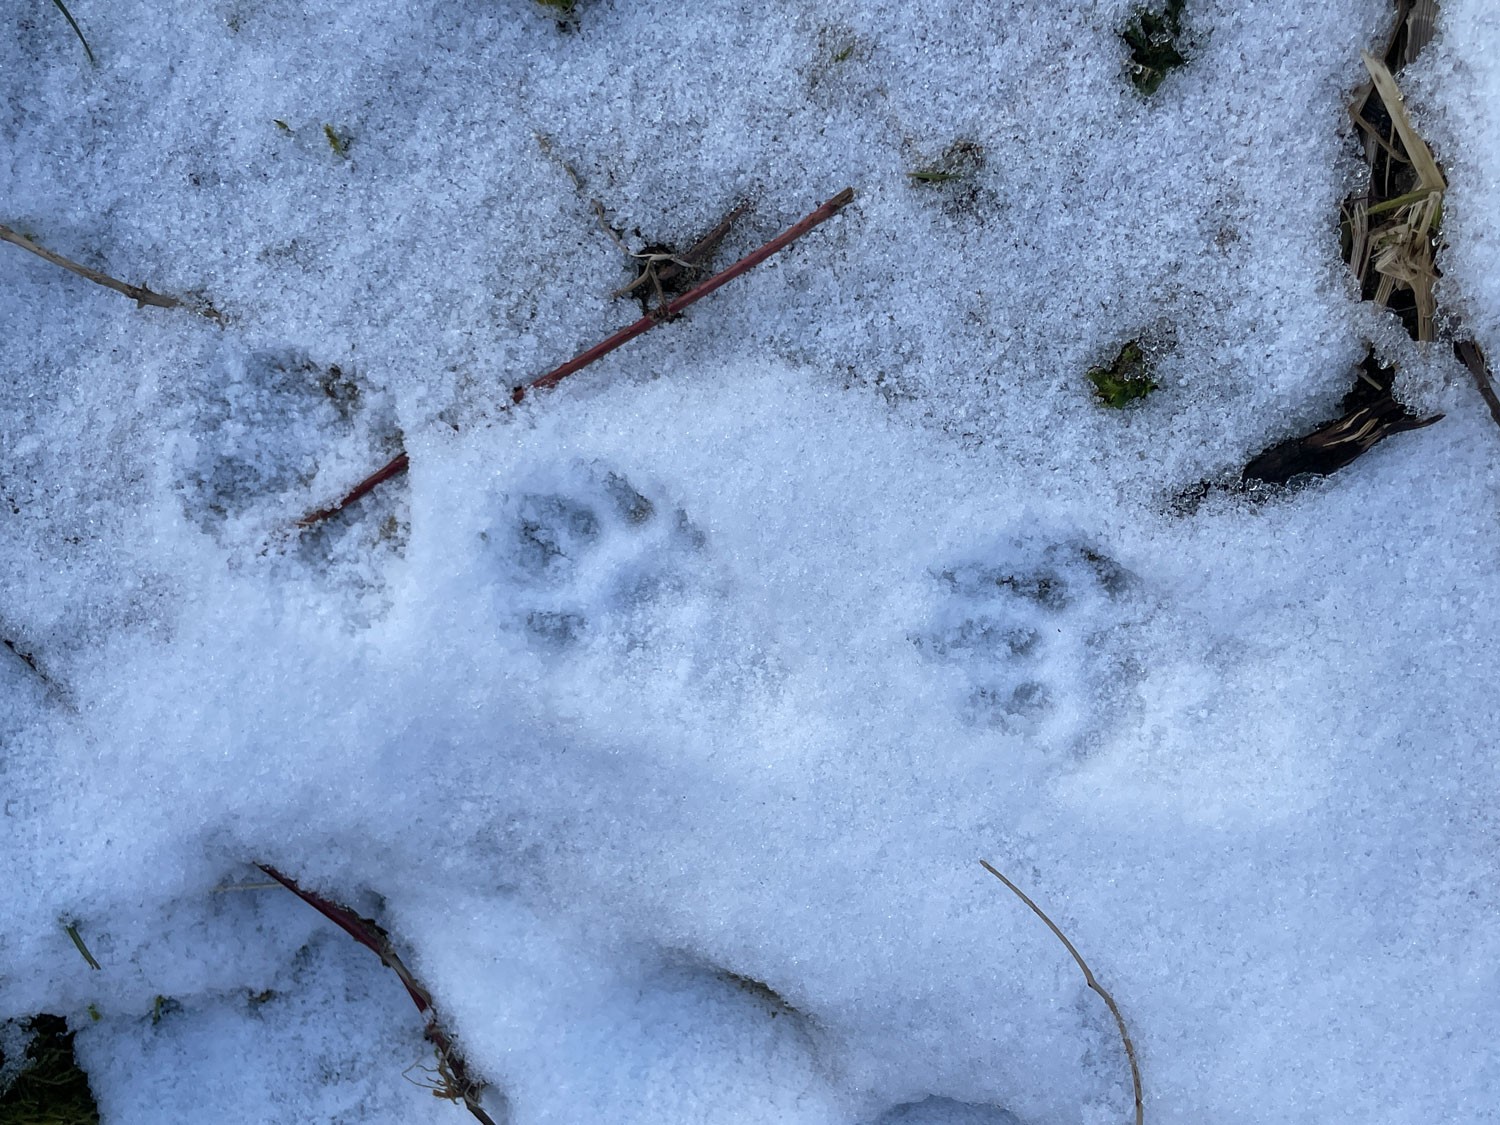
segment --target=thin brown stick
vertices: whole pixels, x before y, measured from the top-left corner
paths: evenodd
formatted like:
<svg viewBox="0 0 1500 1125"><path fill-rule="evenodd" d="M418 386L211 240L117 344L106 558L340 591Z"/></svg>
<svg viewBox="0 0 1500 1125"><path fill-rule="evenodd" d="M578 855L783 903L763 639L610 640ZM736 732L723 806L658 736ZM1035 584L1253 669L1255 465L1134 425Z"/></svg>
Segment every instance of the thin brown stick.
<svg viewBox="0 0 1500 1125"><path fill-rule="evenodd" d="M518 404L531 392L549 388L664 321L676 316L688 307L755 267L842 210L853 198L853 188L846 188L800 221L755 251L671 301L664 310L647 315L552 371L512 391L512 402Z"/></svg>
<svg viewBox="0 0 1500 1125"><path fill-rule="evenodd" d="M853 188L846 188L791 227L759 248L670 302L662 309L654 311L558 367L526 384L513 387L510 398L512 404L519 404L532 392L549 388L665 321L674 318L685 309L766 260L842 210L855 198ZM386 481L402 474L409 468L409 456L403 452L362 480L331 506L309 512L296 522L296 528L307 528L335 516Z"/></svg>
<svg viewBox="0 0 1500 1125"><path fill-rule="evenodd" d="M157 293L145 287L133 285L121 281L48 250L8 226L0 224L0 241L6 241L97 284L121 293L137 302L138 306L152 306L166 308L187 308L213 319L219 319L219 314L211 309L197 308L175 297Z"/></svg>
<svg viewBox="0 0 1500 1125"><path fill-rule="evenodd" d="M452 1078L442 1094L462 1101L471 1114L484 1125L497 1125L479 1103L484 1086L469 1076L467 1064L440 1024L430 992L419 982L396 953L385 930L372 920L363 917L347 907L300 887L295 880L267 864L256 864L258 868L299 897L341 928L359 943L372 950L384 964L395 972L426 1021L425 1036L437 1051L440 1071Z"/></svg>
<svg viewBox="0 0 1500 1125"><path fill-rule="evenodd" d="M660 264L656 270L656 279L659 284L670 283L689 270L703 267L729 232L734 222L749 210L749 203L740 203L725 215L716 226L675 259Z"/></svg>
<svg viewBox="0 0 1500 1125"><path fill-rule="evenodd" d="M1088 987L1101 996L1115 1020L1124 1045L1132 1076L1136 1125L1144 1125L1143 1088L1135 1048L1120 1010L1113 997L1097 980L1078 950L1063 932L1038 905L1014 883L986 860L980 859L980 864L1000 881L1042 920L1064 946L1082 971Z"/></svg>

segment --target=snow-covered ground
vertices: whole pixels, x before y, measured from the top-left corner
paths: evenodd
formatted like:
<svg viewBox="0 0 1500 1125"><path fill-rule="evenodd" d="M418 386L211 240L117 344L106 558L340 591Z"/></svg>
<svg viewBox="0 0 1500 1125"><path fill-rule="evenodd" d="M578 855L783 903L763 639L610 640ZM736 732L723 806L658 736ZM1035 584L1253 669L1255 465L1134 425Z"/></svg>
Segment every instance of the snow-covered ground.
<svg viewBox="0 0 1500 1125"><path fill-rule="evenodd" d="M582 0L570 27L532 0L74 0L96 69L49 0L12 0L0 18L0 222L126 280L213 301L226 323L133 304L9 246L0 246L0 638L0 1018L66 1014L106 1123L468 1121L402 1076L432 1061L415 1008L371 954L253 868L260 861L381 920L512 1122L1097 1125L1131 1120L1130 1072L1112 1019L1057 940L976 861L986 857L1049 910L1118 1000L1140 1053L1149 1122L1374 1124L1500 1121L1497 733L1500 728L1500 433L1445 345L1423 349L1359 294L1338 254L1338 205L1359 180L1345 104L1390 16L1383 0L1188 0L1188 65L1146 100L1127 81L1126 0L1030 5L874 0L845 5ZM1500 11L1491 0L1444 0L1437 39L1401 81L1449 177L1440 301L1500 355ZM632 276L590 200L632 245L688 244L745 200L720 264L758 245L848 184L856 203L779 257L559 387L508 411L509 392L640 314L611 292ZM1400 371L1399 393L1445 421L1389 440L1334 477L1257 502L1218 488L1191 512L1173 498L1331 416L1368 344ZM1160 389L1127 412L1098 407L1083 373L1137 336L1155 353ZM294 537L286 527L405 448L412 468L338 519ZM906 173L949 163L962 179L921 184ZM103 968L91 971L63 929L71 923Z"/></svg>

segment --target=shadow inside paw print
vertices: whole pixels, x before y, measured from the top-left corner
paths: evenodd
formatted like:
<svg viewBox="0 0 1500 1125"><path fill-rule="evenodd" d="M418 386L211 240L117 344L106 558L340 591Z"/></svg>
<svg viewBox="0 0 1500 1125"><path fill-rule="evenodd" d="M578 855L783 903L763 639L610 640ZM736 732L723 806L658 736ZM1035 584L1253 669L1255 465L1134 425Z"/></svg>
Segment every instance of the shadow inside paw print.
<svg viewBox="0 0 1500 1125"><path fill-rule="evenodd" d="M681 509L671 508L637 488L624 475L596 465L576 465L551 476L544 484L502 495L497 517L482 535L499 568L502 615L519 624L534 648L555 652L597 641L629 650L648 646L671 624L672 610L692 602L705 538Z"/></svg>
<svg viewBox="0 0 1500 1125"><path fill-rule="evenodd" d="M999 543L981 556L934 571L946 594L930 628L912 639L925 655L955 670L965 721L1083 750L1101 732L1138 677L1139 664L1125 645L1125 636L1140 614L1139 582L1099 549L1071 537L1052 540L1021 539Z"/></svg>
<svg viewBox="0 0 1500 1125"><path fill-rule="evenodd" d="M959 1101L940 1096L930 1096L918 1101L895 1106L879 1117L872 1125L1019 1125L1020 1118L1000 1107Z"/></svg>

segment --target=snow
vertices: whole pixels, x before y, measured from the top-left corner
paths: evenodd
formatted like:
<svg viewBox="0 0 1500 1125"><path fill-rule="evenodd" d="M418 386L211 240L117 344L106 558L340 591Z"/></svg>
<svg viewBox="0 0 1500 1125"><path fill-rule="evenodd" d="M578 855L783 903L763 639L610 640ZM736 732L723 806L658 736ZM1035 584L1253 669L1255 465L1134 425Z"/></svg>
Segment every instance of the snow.
<svg viewBox="0 0 1500 1125"><path fill-rule="evenodd" d="M212 301L226 323L132 304L7 245L0 256L0 856L0 1018L67 1015L106 1125L221 1120L376 1123L467 1119L411 1082L434 1057L395 975L253 865L267 862L383 924L510 1121L1098 1125L1131 1119L1130 1071L1111 1016L1053 935L976 861L991 860L1051 914L1119 1002L1139 1051L1150 1122L1430 1123L1498 1120L1495 756L1500 472L1493 421L1445 346L1422 350L1359 296L1337 254L1337 207L1358 176L1343 104L1389 14L1376 0L1188 2L1189 64L1146 101L1126 81L1125 2L1067 3L1011 15L964 3L865 2L849 7L582 2L567 29L533 0L71 4L101 64L92 69L56 9L41 1L9 9L0 38L0 222L128 281ZM1436 41L1400 81L1448 176L1441 302L1499 355L1500 25L1486 0L1447 0ZM590 200L631 244L689 243L746 199L719 264L757 246L848 184L856 203L785 253L565 383L509 410L509 392L640 314L609 294L631 276ZM1174 499L1330 415L1371 343L1438 426L1391 438L1338 475L1258 501L1216 487L1189 513ZM1083 373L1138 336L1155 357L1160 390L1124 413L1097 407ZM320 528L289 529L404 448L411 471ZM907 177L966 142L983 154L965 180L924 186ZM63 930L72 923L103 968L91 971Z"/></svg>

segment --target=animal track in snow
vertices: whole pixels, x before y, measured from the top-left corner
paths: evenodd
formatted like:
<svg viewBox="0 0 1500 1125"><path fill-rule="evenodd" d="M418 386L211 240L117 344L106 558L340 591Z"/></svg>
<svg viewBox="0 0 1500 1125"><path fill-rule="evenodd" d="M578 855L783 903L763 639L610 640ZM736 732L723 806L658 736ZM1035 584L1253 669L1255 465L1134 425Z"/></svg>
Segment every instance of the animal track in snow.
<svg viewBox="0 0 1500 1125"><path fill-rule="evenodd" d="M944 590L943 602L929 629L912 639L926 656L952 668L959 679L964 720L1086 753L1110 723L1111 716L1128 705L1141 666L1128 636L1144 612L1137 579L1107 555L1080 539L1020 537L998 542L982 553L933 571Z"/></svg>
<svg viewBox="0 0 1500 1125"><path fill-rule="evenodd" d="M962 1102L943 1097L931 1096L919 1101L896 1106L880 1116L874 1125L1019 1125L1019 1119L1009 1111L993 1106Z"/></svg>
<svg viewBox="0 0 1500 1125"><path fill-rule="evenodd" d="M521 626L534 649L555 653L599 643L624 652L688 643L709 616L704 536L682 509L641 490L622 474L600 465L575 465L501 496L496 517L482 534L499 569L501 614Z"/></svg>
<svg viewBox="0 0 1500 1125"><path fill-rule="evenodd" d="M231 357L197 391L176 457L178 486L190 518L207 530L260 510L279 515L308 503L302 492L316 475L323 459L341 452L363 464L396 444L396 427L383 401L371 411L366 390L354 375L338 365L320 365L301 353L290 350Z"/></svg>

